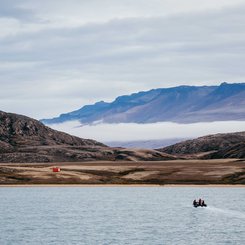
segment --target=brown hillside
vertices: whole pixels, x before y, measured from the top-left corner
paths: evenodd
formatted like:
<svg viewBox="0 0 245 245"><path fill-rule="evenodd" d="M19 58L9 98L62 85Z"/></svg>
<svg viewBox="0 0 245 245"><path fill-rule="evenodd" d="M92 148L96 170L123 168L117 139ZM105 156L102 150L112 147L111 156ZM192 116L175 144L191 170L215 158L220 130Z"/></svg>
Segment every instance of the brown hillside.
<svg viewBox="0 0 245 245"><path fill-rule="evenodd" d="M236 133L218 134L206 136L191 140L184 141L170 146L159 149L158 150L169 154L186 156L195 157L199 156L202 158L243 158L245 155L245 132L238 132Z"/></svg>
<svg viewBox="0 0 245 245"><path fill-rule="evenodd" d="M52 129L44 125L38 121L25 116L4 112L0 111L0 162L53 162L58 161L63 162L101 160L127 160L131 161L146 160L166 160L175 159L175 157L169 155L169 154L158 152L154 150L129 150L121 148L111 148L103 144L93 140L87 139L83 139L61 132Z"/></svg>

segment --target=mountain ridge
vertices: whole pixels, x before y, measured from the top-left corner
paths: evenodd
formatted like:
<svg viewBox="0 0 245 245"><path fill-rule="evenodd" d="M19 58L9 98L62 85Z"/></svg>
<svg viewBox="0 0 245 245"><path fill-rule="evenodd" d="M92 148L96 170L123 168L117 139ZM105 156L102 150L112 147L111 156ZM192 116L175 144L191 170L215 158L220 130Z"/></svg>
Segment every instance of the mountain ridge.
<svg viewBox="0 0 245 245"><path fill-rule="evenodd" d="M188 86L184 85L170 88L161 88L120 96L110 103L102 101L96 103L92 105L86 105L79 109L68 113L63 113L58 117L50 119L42 119L41 121L46 124L62 123L69 121L77 120L84 124L92 124L96 122L113 123L150 123L167 121L183 123L235 120L245 120L245 83L236 83L230 84L226 83L222 83L218 86Z"/></svg>

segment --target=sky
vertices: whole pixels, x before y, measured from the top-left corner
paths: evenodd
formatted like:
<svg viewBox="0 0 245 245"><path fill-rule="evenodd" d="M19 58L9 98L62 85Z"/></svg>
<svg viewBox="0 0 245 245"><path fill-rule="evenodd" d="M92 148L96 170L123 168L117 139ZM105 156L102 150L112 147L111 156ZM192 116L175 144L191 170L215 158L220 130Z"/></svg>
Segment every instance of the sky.
<svg viewBox="0 0 245 245"><path fill-rule="evenodd" d="M154 88L178 86L184 84L189 85L218 84L224 81L231 82L245 82L245 76L245 0L239 0L140 0L41 0L0 0L0 110L22 114L38 119L53 117L79 108L86 104L90 104L100 100L111 101L117 96Z"/></svg>

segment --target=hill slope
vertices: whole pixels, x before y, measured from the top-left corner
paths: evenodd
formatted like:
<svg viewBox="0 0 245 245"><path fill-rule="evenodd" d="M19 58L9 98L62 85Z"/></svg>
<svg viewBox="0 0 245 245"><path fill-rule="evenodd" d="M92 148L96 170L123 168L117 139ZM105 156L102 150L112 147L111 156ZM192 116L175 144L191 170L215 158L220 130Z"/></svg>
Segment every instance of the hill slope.
<svg viewBox="0 0 245 245"><path fill-rule="evenodd" d="M245 158L245 132L238 132L236 133L218 134L201 137L197 138L197 139L185 141L163 148L157 150L163 152L170 154L182 156L190 156L190 158L195 158L195 156L199 156L201 158L210 159L215 158L213 159L232 158Z"/></svg>
<svg viewBox="0 0 245 245"><path fill-rule="evenodd" d="M143 160L163 160L176 159L173 156L153 150L129 150L121 148L111 148L103 144L93 140L83 139L61 132L52 129L44 125L38 121L24 116L0 111L0 162L55 162L59 161L63 162L99 160L128 160L132 161Z"/></svg>
<svg viewBox="0 0 245 245"><path fill-rule="evenodd" d="M138 123L148 123L164 121L180 122L184 123L227 120L245 120L245 83L231 84L223 83L219 86L203 86L199 87L195 86L183 86L170 88L154 89L149 91L137 93L125 96L121 96L115 99L112 103L98 102L93 105L87 105L78 110L69 113L63 114L56 118L42 120L45 124L60 123L68 121L77 120L85 124L99 121L109 123L133 122Z"/></svg>
<svg viewBox="0 0 245 245"><path fill-rule="evenodd" d="M82 139L65 133L54 130L44 125L38 121L34 119L29 118L25 116L9 113L7 113L0 111L0 135L1 143L9 147L22 147L27 145L30 146L60 145L85 146L106 146L101 143L97 142L93 140Z"/></svg>

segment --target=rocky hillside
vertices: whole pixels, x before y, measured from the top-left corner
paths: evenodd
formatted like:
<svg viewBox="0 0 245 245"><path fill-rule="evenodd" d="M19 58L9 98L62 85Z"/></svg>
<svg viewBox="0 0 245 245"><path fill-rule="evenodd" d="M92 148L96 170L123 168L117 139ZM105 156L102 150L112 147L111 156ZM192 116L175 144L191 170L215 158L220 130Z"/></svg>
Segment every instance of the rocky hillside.
<svg viewBox="0 0 245 245"><path fill-rule="evenodd" d="M51 119L46 119L42 120L45 124L62 123L67 121L78 120L83 124L87 124L95 122L118 123L148 123L168 121L186 123L212 121L239 120L245 120L245 83L230 84L223 83L219 86L182 86L170 88L162 88L118 97L113 102L109 103L103 101L95 103L94 105L87 105L73 112L62 114L58 117Z"/></svg>
<svg viewBox="0 0 245 245"><path fill-rule="evenodd" d="M238 132L236 133L218 134L201 137L193 140L189 140L178 143L171 146L165 147L158 150L169 154L194 157L199 156L206 159L213 158L217 159L218 158L222 159L223 158L245 158L245 132Z"/></svg>
<svg viewBox="0 0 245 245"><path fill-rule="evenodd" d="M238 158L245 159L245 141L243 141L243 142L232 145L223 149L221 149L215 152L208 154L202 158L205 159L216 159L233 158Z"/></svg>
<svg viewBox="0 0 245 245"><path fill-rule="evenodd" d="M0 111L0 162L52 162L61 161L63 162L72 161L109 160L128 160L132 161L143 160L160 160L175 159L173 156L153 150L129 150L121 148L111 148L103 144L93 140L83 139L61 132L52 129L44 125L38 121L24 116Z"/></svg>
<svg viewBox="0 0 245 245"><path fill-rule="evenodd" d="M97 142L93 140L82 139L65 133L54 130L44 125L38 121L24 116L0 111L0 144L8 148L30 146L62 145L75 146L106 146L101 143Z"/></svg>

